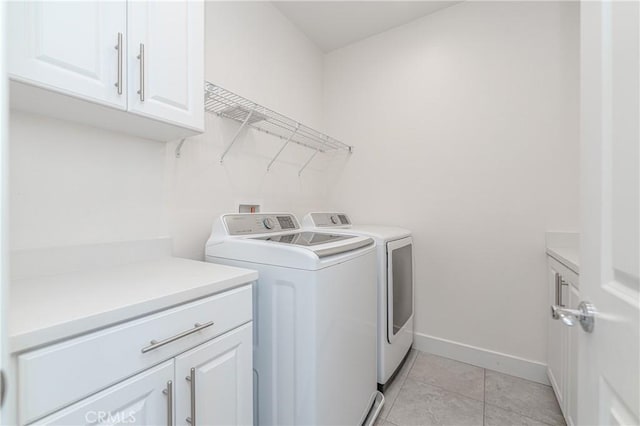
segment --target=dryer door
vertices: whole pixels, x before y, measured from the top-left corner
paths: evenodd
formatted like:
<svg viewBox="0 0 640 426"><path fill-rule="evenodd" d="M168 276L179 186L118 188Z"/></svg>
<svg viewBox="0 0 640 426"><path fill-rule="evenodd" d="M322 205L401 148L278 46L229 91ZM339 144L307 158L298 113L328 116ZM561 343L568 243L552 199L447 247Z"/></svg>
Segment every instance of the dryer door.
<svg viewBox="0 0 640 426"><path fill-rule="evenodd" d="M387 243L387 340L392 344L397 335L411 319L413 315L413 289L414 285L413 268L413 242L411 237L407 237L399 240L392 241Z"/></svg>

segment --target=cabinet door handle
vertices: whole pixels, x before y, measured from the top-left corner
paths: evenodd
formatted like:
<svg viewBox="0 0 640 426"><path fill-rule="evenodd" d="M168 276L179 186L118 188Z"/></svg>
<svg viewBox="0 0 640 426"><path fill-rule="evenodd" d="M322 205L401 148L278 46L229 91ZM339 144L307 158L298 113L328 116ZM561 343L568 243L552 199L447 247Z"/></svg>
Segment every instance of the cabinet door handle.
<svg viewBox="0 0 640 426"><path fill-rule="evenodd" d="M194 324L194 328L185 331L160 341L152 340L150 341L150 345L141 349L142 354L153 350L184 337L204 329L213 325L214 324L213 320L208 322L203 324L198 323Z"/></svg>
<svg viewBox="0 0 640 426"><path fill-rule="evenodd" d="M559 286L558 295L558 306L562 307L566 307L563 301L562 290L563 292L563 286L568 286L568 282L563 279L561 275L559 278L559 283L558 288Z"/></svg>
<svg viewBox="0 0 640 426"><path fill-rule="evenodd" d="M166 389L162 391L167 397L167 426L173 426L173 382L170 380L168 380Z"/></svg>
<svg viewBox="0 0 640 426"><path fill-rule="evenodd" d="M553 319L559 319L559 316L556 311L553 307L555 306L559 306L560 292L560 282L561 278L559 273L555 271L554 282L554 292L555 290L554 298L554 302L551 306L551 315Z"/></svg>
<svg viewBox="0 0 640 426"><path fill-rule="evenodd" d="M114 84L117 88L117 92L120 96L123 91L122 83L123 63L123 35L120 31L117 35L117 44L114 48L118 51L117 70L117 82Z"/></svg>
<svg viewBox="0 0 640 426"><path fill-rule="evenodd" d="M140 42L139 53L138 57L140 64L140 87L137 92L139 95L141 101L145 101L145 51L144 44Z"/></svg>
<svg viewBox="0 0 640 426"><path fill-rule="evenodd" d="M190 389L191 395L190 406L191 416L186 418L186 422L192 426L196 426L196 393L195 368L190 368L190 375L186 376L186 380L190 382Z"/></svg>

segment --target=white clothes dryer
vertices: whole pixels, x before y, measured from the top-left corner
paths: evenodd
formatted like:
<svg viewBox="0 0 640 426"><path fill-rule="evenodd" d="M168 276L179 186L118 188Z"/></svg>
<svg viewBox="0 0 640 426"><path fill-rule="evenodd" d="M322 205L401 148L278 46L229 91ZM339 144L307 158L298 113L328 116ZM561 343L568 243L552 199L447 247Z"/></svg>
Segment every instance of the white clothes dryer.
<svg viewBox="0 0 640 426"><path fill-rule="evenodd" d="M409 230L397 227L354 225L345 213L314 212L306 214L302 221L305 229L354 234L373 238L376 242L378 295L377 306L378 311L377 326L377 377L378 389L383 391L399 371L408 356L413 343L414 323L414 266L413 239Z"/></svg>
<svg viewBox="0 0 640 426"><path fill-rule="evenodd" d="M259 277L254 287L254 363L255 417L259 425L372 425L385 399L376 388L376 253L373 239L369 237L302 230L294 214L280 214L229 214L221 216L215 223L206 247L206 261L258 270Z"/></svg>

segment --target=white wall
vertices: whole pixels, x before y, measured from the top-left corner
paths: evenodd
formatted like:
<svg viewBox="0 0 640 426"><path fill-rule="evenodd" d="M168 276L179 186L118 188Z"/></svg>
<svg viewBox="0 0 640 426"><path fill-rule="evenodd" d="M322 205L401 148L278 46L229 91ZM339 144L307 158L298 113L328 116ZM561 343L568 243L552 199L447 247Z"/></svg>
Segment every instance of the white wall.
<svg viewBox="0 0 640 426"><path fill-rule="evenodd" d="M416 248L416 330L422 334L541 362L546 361L545 332L547 314L544 238L546 230L577 230L578 209L578 7L576 3L464 2L409 24L328 54L325 65L325 120L329 133L357 144L355 153L337 179L332 191L332 206L350 213L356 222L389 223L413 229Z"/></svg>
<svg viewBox="0 0 640 426"><path fill-rule="evenodd" d="M207 3L207 79L262 103L356 145L355 153L347 159L318 157L299 179L296 173L310 152L290 146L268 174L265 167L283 142L264 135L248 134L235 145L222 166L217 159L237 125L209 115L206 134L186 140L180 160L173 155L177 142L164 144L70 123L13 112L11 119L11 245L15 249L127 240L172 235L175 255L200 259L215 216L236 209L238 201L259 201L265 210L282 210L302 214L310 210L336 208L349 212L359 222L389 223L407 227L415 231L417 264L417 331L425 334L544 362L544 328L547 312L544 283L544 230L577 230L577 157L578 27L575 3L464 3L325 56L268 2L211 3Z"/></svg>
<svg viewBox="0 0 640 426"><path fill-rule="evenodd" d="M164 185L165 179L165 144L44 117L11 111L10 131L10 233L12 250L26 249L152 238L168 234L168 222Z"/></svg>
<svg viewBox="0 0 640 426"><path fill-rule="evenodd" d="M285 141L252 131L240 138L229 152L223 164L218 163L220 156L238 127L237 123L207 115L206 134L186 140L179 160L174 153L175 143L170 144L167 151L168 172L170 177L169 206L175 254L196 259L203 258L204 244L209 235L213 220L222 213L237 211L238 202L257 202L262 204L262 211L289 211L301 215L307 211L324 207L327 195L326 174L322 171L329 161L319 154L300 178L297 171L312 153L307 149L290 144L267 174L266 166ZM308 125L317 126L321 121L323 86L323 56L320 50L296 29L274 6L267 2L207 2L206 7L206 79Z"/></svg>
<svg viewBox="0 0 640 426"><path fill-rule="evenodd" d="M328 160L319 155L299 179L297 171L312 152L296 146L289 147L267 175L266 166L283 142L270 136L246 133L230 151L223 165L219 164L219 156L238 126L213 116L207 116L206 134L186 140L180 160L173 154L178 141L166 144L57 120L11 111L11 248L15 250L139 239L168 235L174 238L174 254L200 260L214 219L222 213L236 211L238 201L259 201L265 210L293 211L298 214L323 207L327 188L323 171ZM315 127L321 122L323 54L268 2L207 2L206 7L206 79Z"/></svg>

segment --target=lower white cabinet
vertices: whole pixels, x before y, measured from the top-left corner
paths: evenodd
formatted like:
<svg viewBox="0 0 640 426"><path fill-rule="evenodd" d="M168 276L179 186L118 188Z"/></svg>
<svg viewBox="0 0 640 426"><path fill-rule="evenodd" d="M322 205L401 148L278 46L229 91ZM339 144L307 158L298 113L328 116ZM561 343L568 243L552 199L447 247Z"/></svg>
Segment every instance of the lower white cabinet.
<svg viewBox="0 0 640 426"><path fill-rule="evenodd" d="M228 333L221 339L215 339L175 358L176 382L176 424L219 425L249 425L253 424L252 411L253 380L252 367L252 330L249 324Z"/></svg>
<svg viewBox="0 0 640 426"><path fill-rule="evenodd" d="M568 425L575 425L577 393L577 362L579 325L570 327L562 323L561 319L552 317L551 312L548 317L547 351L548 377L556 396L561 409ZM580 302L579 295L579 277L575 272L552 257L548 257L548 269L549 313L551 305L558 305L575 310Z"/></svg>
<svg viewBox="0 0 640 426"><path fill-rule="evenodd" d="M98 331L18 355L18 424L66 425L109 424L152 425L249 425L253 424L252 291L249 284Z"/></svg>
<svg viewBox="0 0 640 426"><path fill-rule="evenodd" d="M103 424L156 425L172 425L173 419L172 395L168 394L174 379L174 361L168 361L135 376L82 401L41 420L35 423L41 425L56 425L65 426L70 425Z"/></svg>

